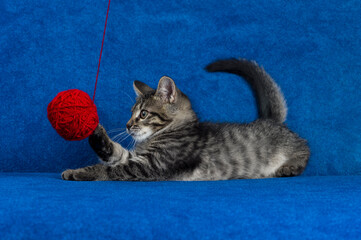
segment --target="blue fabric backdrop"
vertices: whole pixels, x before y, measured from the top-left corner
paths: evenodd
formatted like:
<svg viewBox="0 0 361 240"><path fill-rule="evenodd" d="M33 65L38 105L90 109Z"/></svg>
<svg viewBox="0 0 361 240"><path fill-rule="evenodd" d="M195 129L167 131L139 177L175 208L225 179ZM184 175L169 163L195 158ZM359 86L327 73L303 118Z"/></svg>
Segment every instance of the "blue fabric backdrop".
<svg viewBox="0 0 361 240"><path fill-rule="evenodd" d="M256 110L251 91L242 79L231 75L206 73L203 69L206 64L219 58L242 57L258 61L276 80L282 88L289 105L288 126L310 142L312 156L305 175L359 174L361 170L361 99L360 95L361 59L361 6L358 0L340 1L311 0L299 1L264 0L256 1L145 1L115 1L111 3L96 100L101 122L108 130L125 126L129 117L133 98L132 81L138 79L154 87L161 76L170 75L193 102L194 107L202 120L247 122L256 119ZM86 0L82 1L60 0L17 1L0 1L0 124L1 128L0 161L0 171L55 172L91 164L98 161L86 141L76 142L67 142L58 136L46 118L46 106L58 92L68 89L77 88L92 94L106 11L107 1Z"/></svg>

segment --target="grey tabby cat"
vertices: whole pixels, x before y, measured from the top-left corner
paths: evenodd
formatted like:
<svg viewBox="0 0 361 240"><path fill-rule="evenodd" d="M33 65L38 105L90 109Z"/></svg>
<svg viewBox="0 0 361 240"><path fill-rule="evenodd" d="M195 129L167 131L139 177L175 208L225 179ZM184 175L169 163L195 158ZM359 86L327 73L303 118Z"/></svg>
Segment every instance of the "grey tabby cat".
<svg viewBox="0 0 361 240"><path fill-rule="evenodd" d="M138 98L132 109L132 116L126 126L129 134L135 139L137 143L133 151L129 151L110 139L103 127L99 125L89 139L90 144L103 163L74 170L67 170L62 173L62 178L66 180L92 181L97 180L155 181L164 180L182 180L186 181L201 180L218 180L252 178L262 178L295 176L301 174L305 168L309 158L310 152L305 140L291 131L283 124L287 112L285 100L279 88L272 78L260 67L254 62L243 60L232 59L216 61L205 68L210 72L226 72L236 74L243 77L250 85L254 92L258 105L259 119L249 124L213 123L201 123L192 109L190 101L186 95L177 88L173 80L168 77L162 77L156 90L139 81L134 81L134 88Z"/></svg>

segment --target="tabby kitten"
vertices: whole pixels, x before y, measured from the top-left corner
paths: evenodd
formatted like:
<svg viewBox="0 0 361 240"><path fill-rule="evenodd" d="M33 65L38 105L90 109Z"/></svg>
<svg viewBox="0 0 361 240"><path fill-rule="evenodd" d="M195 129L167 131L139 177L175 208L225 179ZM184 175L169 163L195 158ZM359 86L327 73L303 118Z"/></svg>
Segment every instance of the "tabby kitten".
<svg viewBox="0 0 361 240"><path fill-rule="evenodd" d="M305 168L309 158L310 152L305 140L291 131L283 124L287 112L285 100L279 88L272 78L260 67L253 61L231 59L216 61L205 68L210 72L224 72L233 73L243 77L253 89L258 105L259 119L249 124L213 123L201 123L192 109L190 101L186 95L177 88L173 80L168 77L162 77L156 90L139 81L134 81L134 88L137 95L136 102L132 109L132 116L126 126L128 133L137 141L134 150L129 151L110 139L101 124L89 138L89 143L103 163L74 170L67 170L61 174L63 179L84 181L101 180L151 181L166 180L217 180L251 178L262 178L295 176L301 174Z"/></svg>

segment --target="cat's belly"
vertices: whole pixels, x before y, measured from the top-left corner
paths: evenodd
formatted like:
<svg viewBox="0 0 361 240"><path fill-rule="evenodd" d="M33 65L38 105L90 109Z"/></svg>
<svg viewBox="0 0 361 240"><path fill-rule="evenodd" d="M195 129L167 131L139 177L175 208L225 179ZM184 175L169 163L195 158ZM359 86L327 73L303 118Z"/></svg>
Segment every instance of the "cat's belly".
<svg viewBox="0 0 361 240"><path fill-rule="evenodd" d="M250 179L265 178L274 177L277 170L289 160L283 153L277 153L267 161L267 163L262 162L262 163L256 161L259 159L254 159L255 162L252 163L250 168L245 169L243 163L244 159L240 159L236 162L228 161L223 161L223 165L219 166L216 161L211 162L210 158L208 163L204 163L199 166L191 172L186 173L179 176L172 180L185 181L207 181L218 180L241 179Z"/></svg>

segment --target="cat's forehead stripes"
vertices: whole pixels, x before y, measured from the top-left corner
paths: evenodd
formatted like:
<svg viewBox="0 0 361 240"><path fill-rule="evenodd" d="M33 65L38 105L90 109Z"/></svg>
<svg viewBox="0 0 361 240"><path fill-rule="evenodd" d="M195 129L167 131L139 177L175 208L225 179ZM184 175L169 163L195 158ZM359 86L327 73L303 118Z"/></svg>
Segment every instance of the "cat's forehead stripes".
<svg viewBox="0 0 361 240"><path fill-rule="evenodd" d="M145 106L144 105L147 101L149 99L153 96L155 92L151 92L153 93L146 94L142 96L137 97L136 99L136 103L133 105L132 110L133 112L136 108L141 109Z"/></svg>
<svg viewBox="0 0 361 240"><path fill-rule="evenodd" d="M136 102L133 106L131 110L132 112L136 110L137 109L141 109L143 104L144 104L144 100L143 99L139 97L139 98L136 99Z"/></svg>

